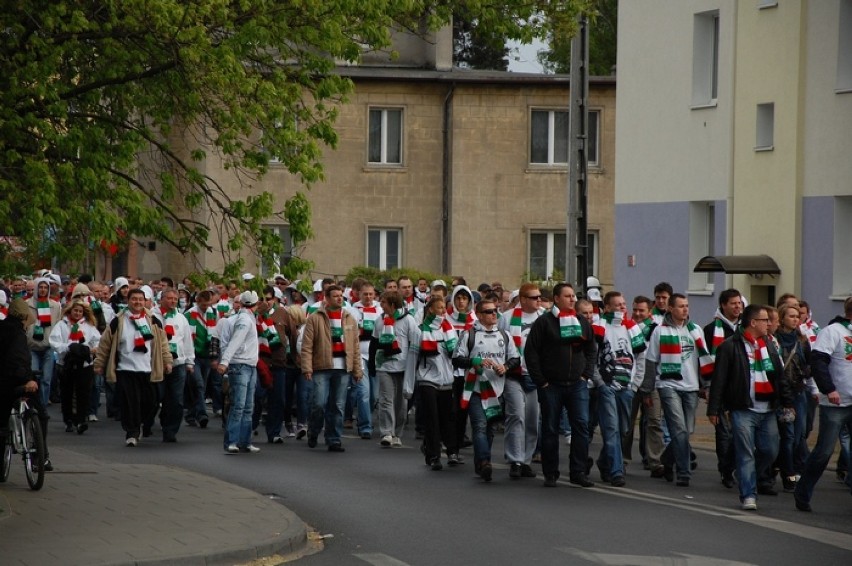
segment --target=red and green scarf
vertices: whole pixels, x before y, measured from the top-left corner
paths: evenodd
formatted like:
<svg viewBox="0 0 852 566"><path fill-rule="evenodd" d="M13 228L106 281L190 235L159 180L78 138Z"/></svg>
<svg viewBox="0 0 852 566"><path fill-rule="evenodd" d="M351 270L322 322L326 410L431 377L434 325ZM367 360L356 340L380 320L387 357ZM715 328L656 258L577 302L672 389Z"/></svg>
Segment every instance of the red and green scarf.
<svg viewBox="0 0 852 566"><path fill-rule="evenodd" d="M551 312L559 322L559 326L560 338L564 341L571 342L583 339L583 332L582 327L575 310L560 310L557 306L553 306Z"/></svg>
<svg viewBox="0 0 852 566"><path fill-rule="evenodd" d="M616 327L621 326L625 328L628 334L631 348L634 354L638 354L646 349L646 345L643 333L638 324L630 318L626 318L623 312L619 311L611 313L605 313L601 315L601 320L610 325Z"/></svg>
<svg viewBox="0 0 852 566"><path fill-rule="evenodd" d="M83 343L85 340L84 334L80 326L79 322L72 322L69 318L66 323L71 327L69 337L68 339L69 343Z"/></svg>
<svg viewBox="0 0 852 566"><path fill-rule="evenodd" d="M5 320L8 316L8 306L2 305L0 305L0 321Z"/></svg>
<svg viewBox="0 0 852 566"><path fill-rule="evenodd" d="M799 328L802 334L806 336L811 344L815 343L817 338L818 333L820 328L810 317L805 322L801 324Z"/></svg>
<svg viewBox="0 0 852 566"><path fill-rule="evenodd" d="M754 355L753 360L750 364L751 375L754 383L754 393L755 401L770 401L773 396L774 390L767 374L775 369L768 351L765 338L752 338L748 332L741 332L742 339L749 344L753 349Z"/></svg>
<svg viewBox="0 0 852 566"><path fill-rule="evenodd" d="M638 323L637 324L646 342L650 341L651 334L656 323L652 317L650 317Z"/></svg>
<svg viewBox="0 0 852 566"><path fill-rule="evenodd" d="M52 323L51 309L49 300L45 301L36 300L37 319L37 323L34 327L33 334L34 338L42 339L45 334L45 328L49 328Z"/></svg>
<svg viewBox="0 0 852 566"><path fill-rule="evenodd" d="M342 322L343 309L339 309L333 310L327 309L326 313L329 319L331 333L332 347L332 357L345 358L346 354Z"/></svg>
<svg viewBox="0 0 852 566"><path fill-rule="evenodd" d="M220 296L219 302L216 303L215 308L219 318L224 318L229 314L232 309L232 306L229 300L228 294Z"/></svg>
<svg viewBox="0 0 852 566"><path fill-rule="evenodd" d="M465 313L455 312L451 306L448 306L446 316L458 334L462 331L469 330L477 319L473 311Z"/></svg>
<svg viewBox="0 0 852 566"><path fill-rule="evenodd" d="M478 393L487 421L498 417L503 413L496 393L489 379L483 376L483 368L479 366L470 369L465 376L463 395L460 403L462 409L467 409L474 392Z"/></svg>
<svg viewBox="0 0 852 566"><path fill-rule="evenodd" d="M401 350L396 339L395 332L395 322L409 313L404 307L395 311L392 316L384 315L382 332L379 338L379 346L387 357L401 353Z"/></svg>
<svg viewBox="0 0 852 566"><path fill-rule="evenodd" d="M148 352L145 342L153 340L153 333L148 323L147 317L143 311L142 313L135 315L131 313L128 315L135 328L134 337L134 351L137 352L144 353Z"/></svg>
<svg viewBox="0 0 852 566"><path fill-rule="evenodd" d="M362 341L368 341L372 337L375 327L376 321L378 321L381 315L375 305L367 306L359 305L357 307L362 314L359 324L360 334L359 339Z"/></svg>
<svg viewBox="0 0 852 566"><path fill-rule="evenodd" d="M168 340L170 352L175 356L177 356L178 350L177 338L173 319L178 315L177 309L171 309L170 311L163 313L164 323L164 330Z"/></svg>
<svg viewBox="0 0 852 566"><path fill-rule="evenodd" d="M259 353L268 355L283 345L272 317L276 309L273 308L268 310L265 314L258 312L256 325L258 337Z"/></svg>
<svg viewBox="0 0 852 566"><path fill-rule="evenodd" d="M429 357L438 355L441 344L446 352L451 354L455 349L457 342L457 334L451 323L444 317L440 317L433 314L430 314L425 317L423 322L420 326L421 336L420 350L423 355Z"/></svg>
<svg viewBox="0 0 852 566"><path fill-rule="evenodd" d="M665 321L660 326L660 380L682 380L682 350L678 328ZM699 353L699 366L701 375L707 375L713 372L713 357L706 348L702 329L692 321L687 321L686 326L689 334L695 345L696 349Z"/></svg>

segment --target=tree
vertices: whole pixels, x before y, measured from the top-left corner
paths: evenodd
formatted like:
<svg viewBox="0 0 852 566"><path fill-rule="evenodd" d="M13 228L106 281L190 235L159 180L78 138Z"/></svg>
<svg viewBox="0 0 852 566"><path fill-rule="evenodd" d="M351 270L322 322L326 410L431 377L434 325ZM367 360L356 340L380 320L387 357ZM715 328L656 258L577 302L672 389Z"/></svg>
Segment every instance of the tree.
<svg viewBox="0 0 852 566"><path fill-rule="evenodd" d="M591 76L608 76L613 74L616 63L617 47L617 20L618 0L596 0L589 18L589 70ZM539 60L546 72L570 74L570 50L571 36L559 35L550 35L549 40L549 50L539 51Z"/></svg>
<svg viewBox="0 0 852 566"><path fill-rule="evenodd" d="M494 34L492 30L484 29L473 13L472 15L467 7L461 6L453 16L453 32L454 64L460 67L481 70L507 70L509 49L506 45L505 37L498 34Z"/></svg>
<svg viewBox="0 0 852 566"><path fill-rule="evenodd" d="M274 210L272 194L261 192L238 200L205 174L205 159L214 155L249 184L264 174L273 156L308 187L322 177L321 148L335 146L337 139L333 126L337 108L354 86L333 72L337 61L357 62L365 49L389 49L391 29L426 30L444 26L461 4L476 16L480 29L524 41L552 34L570 33L586 0L559 2L512 0L497 5L481 0L331 0L315 1L233 0L11 0L0 15L0 227L24 246L41 249L46 256L63 260L79 258L98 243L108 244L130 237L154 238L187 254L220 247L227 260L226 274L233 277L241 267L240 251L249 244L267 259L280 252L281 245L260 223L284 216L299 237L310 238L309 212L303 194L280 210Z"/></svg>

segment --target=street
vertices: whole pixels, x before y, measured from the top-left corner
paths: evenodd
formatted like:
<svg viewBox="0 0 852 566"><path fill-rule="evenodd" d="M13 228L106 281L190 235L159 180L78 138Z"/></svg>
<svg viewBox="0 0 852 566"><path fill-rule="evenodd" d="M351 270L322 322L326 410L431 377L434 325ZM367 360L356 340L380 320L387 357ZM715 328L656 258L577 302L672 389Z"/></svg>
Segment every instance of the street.
<svg viewBox="0 0 852 566"><path fill-rule="evenodd" d="M599 482L592 490L568 486L566 467L558 489L544 489L541 474L535 479L509 480L507 465L495 464L494 480L488 485L473 475L472 449L465 449L466 465L434 472L424 465L412 427L407 428L403 448L382 449L376 440L360 440L350 429L344 437L345 454L327 453L322 444L310 450L303 441L288 438L284 445L266 444L263 430L257 438L260 454L224 455L218 420L211 420L209 429L182 427L176 444L160 443L159 427L135 449L125 448L119 423L102 419L83 436L64 432L56 406L52 406L49 441L52 447L62 447L105 462L162 464L195 471L274 497L324 537L324 550L298 560L298 564L312 565L540 564L848 564L852 551L852 497L829 471L817 486L811 515L795 511L791 494L758 498L759 512L741 512L736 491L723 488L715 471L715 455L705 441L697 451L699 466L688 489L648 476L637 459L628 469L626 488L614 488ZM493 454L502 453L502 435L496 435ZM707 427L706 419L700 418L698 438ZM561 448L562 465L567 465L567 445ZM53 461L58 473L62 473L62 461ZM597 455L597 437L589 454ZM590 478L599 481L596 468Z"/></svg>

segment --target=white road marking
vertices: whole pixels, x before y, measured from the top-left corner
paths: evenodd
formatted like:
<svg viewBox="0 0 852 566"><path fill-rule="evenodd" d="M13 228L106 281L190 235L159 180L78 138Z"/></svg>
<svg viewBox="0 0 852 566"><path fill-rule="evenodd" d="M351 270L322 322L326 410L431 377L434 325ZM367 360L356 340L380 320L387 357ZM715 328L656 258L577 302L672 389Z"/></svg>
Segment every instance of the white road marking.
<svg viewBox="0 0 852 566"><path fill-rule="evenodd" d="M366 562L375 566L411 566L404 562L382 553L355 553L354 556Z"/></svg>

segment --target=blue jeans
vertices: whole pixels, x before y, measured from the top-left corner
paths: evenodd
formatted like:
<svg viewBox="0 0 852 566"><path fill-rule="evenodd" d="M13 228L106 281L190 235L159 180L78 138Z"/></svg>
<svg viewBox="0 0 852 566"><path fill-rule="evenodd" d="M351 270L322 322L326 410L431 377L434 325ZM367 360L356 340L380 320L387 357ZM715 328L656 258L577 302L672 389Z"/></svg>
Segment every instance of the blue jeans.
<svg viewBox="0 0 852 566"><path fill-rule="evenodd" d="M784 477L790 477L801 473L809 453L805 434L807 413L808 391L803 391L795 395L793 407L797 413L794 421L790 423L778 423L780 437L779 466Z"/></svg>
<svg viewBox="0 0 852 566"><path fill-rule="evenodd" d="M618 393L606 384L597 388L597 399L598 418L603 444L597 462L598 467L601 472L602 479L606 477L615 478L624 476L623 457L621 447L621 434L619 428L619 410L617 398Z"/></svg>
<svg viewBox="0 0 852 566"><path fill-rule="evenodd" d="M41 377L39 385L39 391L41 400L44 407L48 407L51 393L51 385L53 377L55 364L54 350L51 347L44 350L38 351L31 350L31 369L35 372L41 372Z"/></svg>
<svg viewBox="0 0 852 566"><path fill-rule="evenodd" d="M296 388L297 404L297 420L298 424L307 426L310 419L311 409L313 403L314 387L314 382L307 379L300 373Z"/></svg>
<svg viewBox="0 0 852 566"><path fill-rule="evenodd" d="M156 383L159 398L162 403L160 414L160 423L164 438L174 438L179 430L183 416L184 402L184 390L187 372L186 365L175 365L170 373L165 375L163 381Z"/></svg>
<svg viewBox="0 0 852 566"><path fill-rule="evenodd" d="M838 472L848 472L850 460L850 447L852 447L852 424L847 424L846 426L842 426L839 433L840 451L837 462L836 468Z"/></svg>
<svg viewBox="0 0 852 566"><path fill-rule="evenodd" d="M486 417L479 393L474 392L471 397L468 407L468 411L471 427L472 439L474 451L474 462L477 467L484 462L490 462L491 458L491 447L493 442L494 432L494 421L489 421Z"/></svg>
<svg viewBox="0 0 852 566"><path fill-rule="evenodd" d="M324 436L326 445L341 444L343 425L343 417L350 374L343 370L325 370L312 373L312 379L314 388L313 399L308 432L309 438L317 437L324 424Z"/></svg>
<svg viewBox="0 0 852 566"><path fill-rule="evenodd" d="M559 478L559 448L560 440L559 427L560 415L563 408L567 409L568 416L572 432L570 451L569 473L572 478L585 474L589 439L589 389L586 381L582 379L571 383L551 383L546 387L538 389L538 397L541 408L542 425L541 430L541 449L543 474L548 478Z"/></svg>
<svg viewBox="0 0 852 566"><path fill-rule="evenodd" d="M731 411L731 419L737 479L741 501L748 497L756 497L758 478L767 478L777 456L779 443L779 435L777 425L777 419L774 411L760 413L748 410Z"/></svg>
<svg viewBox="0 0 852 566"><path fill-rule="evenodd" d="M101 393L104 387L104 376L96 374L94 377L90 401L89 408L89 415L93 415L96 416L100 405Z"/></svg>
<svg viewBox="0 0 852 566"><path fill-rule="evenodd" d="M690 460L691 447L690 442L690 435L694 431L696 410L698 403L698 391L685 391L667 387L659 387L658 391L666 423L671 437L671 441L665 450L661 459L664 465L670 467L674 464L678 480L687 480L691 477Z"/></svg>
<svg viewBox="0 0 852 566"><path fill-rule="evenodd" d="M229 382L229 394L231 402L226 428L228 444L236 444L242 448L251 444L252 430L252 417L257 379L257 371L255 366L244 364L233 364L227 368L227 375Z"/></svg>
<svg viewBox="0 0 852 566"><path fill-rule="evenodd" d="M802 475L795 488L795 496L798 501L810 502L815 487L826 467L832 454L842 427L852 426L852 406L839 407L835 406L819 405L819 430L817 443L807 460ZM845 481L848 488L852 489L852 475L847 474Z"/></svg>
<svg viewBox="0 0 852 566"><path fill-rule="evenodd" d="M273 388L267 392L267 418L265 427L268 440L271 441L275 437L281 435L284 413L284 393L286 382L286 372L284 367L270 367L273 379Z"/></svg>
<svg viewBox="0 0 852 566"><path fill-rule="evenodd" d="M357 420L357 426L359 434L372 434L372 420L370 400L371 393L370 388L370 382L365 373L361 380L355 381L354 377L350 377L349 388L350 392L349 397L356 408L358 413Z"/></svg>
<svg viewBox="0 0 852 566"><path fill-rule="evenodd" d="M208 419L205 400L206 385L208 378L213 379L211 374L219 374L212 369L212 360L208 358L202 358L196 357L194 369L192 376L187 376L191 381L191 386L196 390L196 396L194 406L187 407L186 418L188 422L203 420ZM221 378L219 375L219 389L221 395ZM220 398L220 409L221 407L221 396Z"/></svg>

